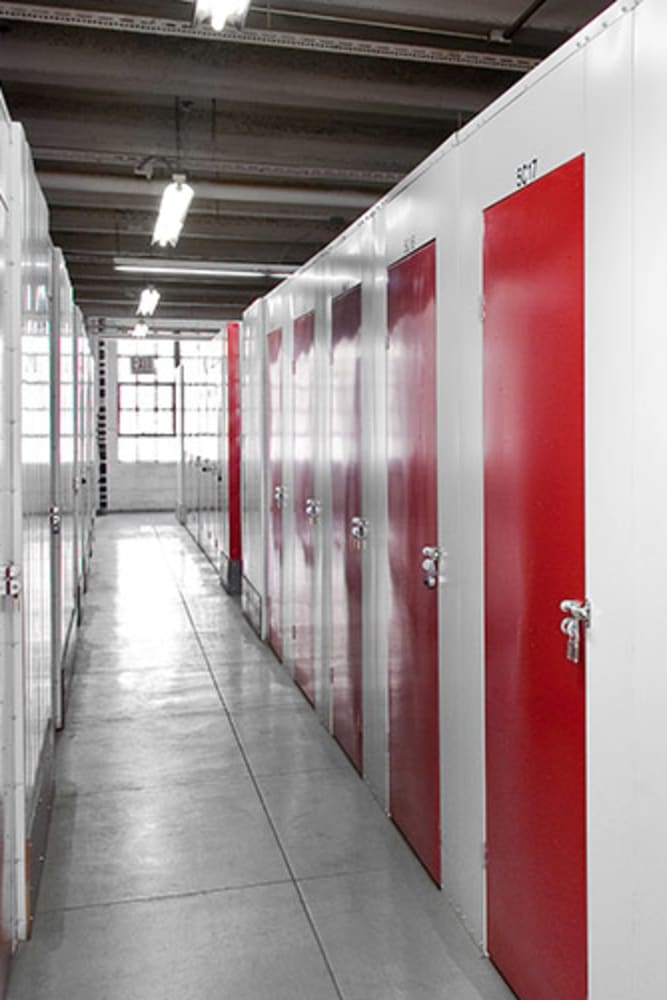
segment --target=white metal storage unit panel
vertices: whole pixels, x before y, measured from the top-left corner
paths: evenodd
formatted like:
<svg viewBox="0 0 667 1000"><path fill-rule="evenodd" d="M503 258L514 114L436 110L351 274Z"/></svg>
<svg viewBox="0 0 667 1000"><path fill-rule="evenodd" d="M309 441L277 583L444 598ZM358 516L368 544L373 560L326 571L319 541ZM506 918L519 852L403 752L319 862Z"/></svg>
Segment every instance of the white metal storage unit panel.
<svg viewBox="0 0 667 1000"><path fill-rule="evenodd" d="M16 867L14 863L15 827L14 798L12 792L14 762L12 748L14 734L12 694L13 666L20 655L20 612L18 602L8 595L8 569L12 563L18 563L16 541L13 531L12 460L13 443L11 439L12 387L13 354L10 328L9 295L10 232L9 227L10 185L9 166L9 118L0 94L0 568L2 572L0 600L0 772L0 795L2 799L2 824L0 828L0 882L2 889L2 908L0 915L0 989L4 989L8 971L9 950L16 935Z"/></svg>
<svg viewBox="0 0 667 1000"><path fill-rule="evenodd" d="M40 764L45 750L49 752L49 730L52 718L51 691L51 644L50 537L49 518L50 496L49 448L50 428L50 388L49 384L50 318L49 308L51 264L47 207L36 180L28 147L18 126L13 126L15 176L20 178L21 209L14 248L21 263L18 316L21 358L21 485L23 509L23 536L24 616L25 768L26 809L29 824L38 801Z"/></svg>
<svg viewBox="0 0 667 1000"><path fill-rule="evenodd" d="M53 256L52 323L51 348L51 454L53 577L53 708L56 727L62 727L64 716L64 696L71 670L75 641L76 617L76 532L74 501L76 462L74 371L75 346L73 294L62 252L55 249Z"/></svg>
<svg viewBox="0 0 667 1000"><path fill-rule="evenodd" d="M0 989L5 972L3 954L29 933L44 856L54 784L54 693L62 693L61 669L67 638L72 649L75 629L75 552L78 533L73 501L73 481L78 437L85 441L82 453L94 479L94 404L89 388L92 381L92 362L87 336L81 348L84 392L76 411L75 370L76 348L71 288L61 254L55 253L49 239L47 206L38 184L22 127L10 123L0 96L0 651L3 660L0 675L0 786L2 790L2 923L0 927ZM89 552L94 497L88 498L82 534ZM64 520L59 523L52 504L65 509Z"/></svg>
<svg viewBox="0 0 667 1000"><path fill-rule="evenodd" d="M634 526L634 562L627 571L618 560L618 553L608 552L609 577L620 569L627 582L624 592L626 621L629 608L634 627L627 641L634 643L634 663L617 650L613 659L615 694L623 695L629 682L633 687L633 701L622 705L615 701L614 735L621 736L626 755L634 756L635 768L632 785L637 799L628 812L635 822L633 852L624 856L632 869L635 906L635 945L634 982L638 995L667 995L667 979L661 930L664 925L667 867L662 834L667 823L667 799L664 776L666 734L663 708L666 698L664 584L667 544L665 528L666 468L664 459L667 430L667 397L664 380L667 360L664 322L666 212L667 132L663 109L667 83L667 66L663 57L667 43L667 10L661 0L647 0L636 9L634 48L635 67L633 121L634 154L632 196L635 213L632 240L634 259L630 262L634 295L632 326L634 333L632 391L623 386L634 416L632 447L622 473L634 481L634 516L622 526L625 552L629 527ZM611 612L607 627L609 650L618 635ZM615 326L619 334L627 330L618 316ZM607 450L617 451L617 442L607 439ZM603 802L616 819L616 804ZM616 856L625 844L614 842ZM603 785L596 793L601 807ZM614 287L606 283L608 296ZM631 663L631 680L626 676ZM601 809L600 818L609 819Z"/></svg>

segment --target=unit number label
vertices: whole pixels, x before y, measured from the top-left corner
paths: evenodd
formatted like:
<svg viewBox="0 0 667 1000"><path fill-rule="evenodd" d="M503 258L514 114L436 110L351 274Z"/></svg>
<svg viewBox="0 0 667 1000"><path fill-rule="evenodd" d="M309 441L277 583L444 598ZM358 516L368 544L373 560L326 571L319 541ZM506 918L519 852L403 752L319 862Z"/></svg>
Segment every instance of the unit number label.
<svg viewBox="0 0 667 1000"><path fill-rule="evenodd" d="M418 243L417 238L415 234L412 234L403 240L403 253L406 255L413 253L417 248Z"/></svg>
<svg viewBox="0 0 667 1000"><path fill-rule="evenodd" d="M516 184L517 188L522 188L536 180L538 173L538 158L536 157L530 161L520 164L516 169Z"/></svg>

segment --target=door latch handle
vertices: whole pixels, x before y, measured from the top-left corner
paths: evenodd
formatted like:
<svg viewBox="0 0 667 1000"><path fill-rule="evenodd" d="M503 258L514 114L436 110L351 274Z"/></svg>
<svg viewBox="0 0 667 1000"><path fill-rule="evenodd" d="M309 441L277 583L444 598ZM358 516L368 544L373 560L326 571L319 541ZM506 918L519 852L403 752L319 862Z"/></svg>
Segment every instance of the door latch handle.
<svg viewBox="0 0 667 1000"><path fill-rule="evenodd" d="M322 512L322 504L317 498L308 498L305 503L305 511L308 518L311 523L314 524L318 522Z"/></svg>
<svg viewBox="0 0 667 1000"><path fill-rule="evenodd" d="M357 549L364 549L368 538L369 530L369 522L367 518L361 517L352 517L350 524L350 533L352 537L354 545Z"/></svg>
<svg viewBox="0 0 667 1000"><path fill-rule="evenodd" d="M439 586L440 578L440 565L441 561L446 555L439 547L429 546L425 546L422 550L422 558L421 568L424 574L423 584L427 589L434 590Z"/></svg>
<svg viewBox="0 0 667 1000"><path fill-rule="evenodd" d="M591 621L591 608L589 600L582 602L571 599L561 601L560 609L566 616L560 623L561 632L567 637L567 648L566 655L569 662L579 664L581 656L581 630L589 628Z"/></svg>
<svg viewBox="0 0 667 1000"><path fill-rule="evenodd" d="M273 496L275 507L279 510L283 509L285 503L286 495L286 491L284 487L279 485L274 488Z"/></svg>

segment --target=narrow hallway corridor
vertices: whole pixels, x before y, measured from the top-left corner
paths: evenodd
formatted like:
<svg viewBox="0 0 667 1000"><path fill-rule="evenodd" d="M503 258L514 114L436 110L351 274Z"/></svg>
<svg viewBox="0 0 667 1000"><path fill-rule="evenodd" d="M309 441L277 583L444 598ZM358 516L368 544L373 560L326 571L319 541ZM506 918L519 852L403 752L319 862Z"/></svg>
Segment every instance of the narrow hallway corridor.
<svg viewBox="0 0 667 1000"><path fill-rule="evenodd" d="M513 995L478 952L435 887L270 651L258 640L190 537L169 515L112 515L100 520L66 726L57 743L57 795L32 941L22 947L13 967L9 1000L469 1000L507 1000Z"/></svg>

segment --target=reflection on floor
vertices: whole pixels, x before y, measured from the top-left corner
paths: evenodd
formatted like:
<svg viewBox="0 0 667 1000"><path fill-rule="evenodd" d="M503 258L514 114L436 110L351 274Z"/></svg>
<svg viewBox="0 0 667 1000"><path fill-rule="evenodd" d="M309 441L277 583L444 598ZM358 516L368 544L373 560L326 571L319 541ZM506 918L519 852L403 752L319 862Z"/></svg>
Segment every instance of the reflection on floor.
<svg viewBox="0 0 667 1000"><path fill-rule="evenodd" d="M33 940L22 948L13 968L9 1000L352 1000L503 1000L512 996L487 961L482 960L444 901L283 670L242 619L237 602L222 593L211 568L182 529L168 516L119 515L101 519L66 729L59 740L57 800Z"/></svg>

